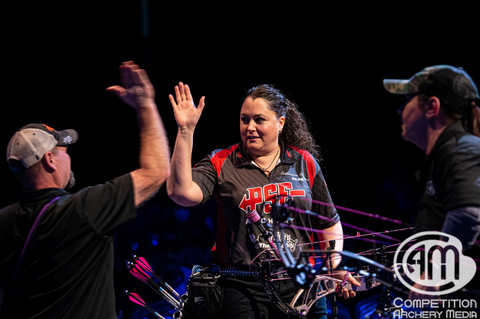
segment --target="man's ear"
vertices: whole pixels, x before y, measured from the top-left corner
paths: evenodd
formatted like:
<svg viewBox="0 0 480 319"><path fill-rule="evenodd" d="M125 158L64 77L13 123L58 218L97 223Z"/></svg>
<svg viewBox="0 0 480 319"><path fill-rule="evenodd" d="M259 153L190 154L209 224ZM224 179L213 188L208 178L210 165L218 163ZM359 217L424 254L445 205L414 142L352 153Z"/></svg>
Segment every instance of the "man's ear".
<svg viewBox="0 0 480 319"><path fill-rule="evenodd" d="M55 156L52 152L48 151L47 151L43 157L41 161L42 161L42 164L45 170L50 173L54 172L57 168L56 167L56 160Z"/></svg>
<svg viewBox="0 0 480 319"><path fill-rule="evenodd" d="M439 99L437 97L433 96L432 96L425 102L424 103L425 113L427 118L432 118L436 116L440 113L441 108L441 104Z"/></svg>

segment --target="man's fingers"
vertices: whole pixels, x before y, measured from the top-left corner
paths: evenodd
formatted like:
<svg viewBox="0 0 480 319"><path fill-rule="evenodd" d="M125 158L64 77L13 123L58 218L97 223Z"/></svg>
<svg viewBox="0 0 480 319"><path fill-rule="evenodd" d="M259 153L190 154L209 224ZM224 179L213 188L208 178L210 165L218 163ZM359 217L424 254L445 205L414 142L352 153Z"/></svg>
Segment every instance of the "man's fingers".
<svg viewBox="0 0 480 319"><path fill-rule="evenodd" d="M126 87L127 83L127 76L126 72L127 72L126 66L124 61L124 64L120 65L119 69L120 77L120 82L122 86Z"/></svg>
<svg viewBox="0 0 480 319"><path fill-rule="evenodd" d="M139 69L137 72L139 78L142 82L142 83L146 85L150 85L151 83L148 76L147 72L143 69Z"/></svg>
<svg viewBox="0 0 480 319"><path fill-rule="evenodd" d="M116 85L115 85L107 88L106 91L114 93L117 97L121 98L125 93L126 91L123 87Z"/></svg>
<svg viewBox="0 0 480 319"><path fill-rule="evenodd" d="M133 73L135 84L142 87L145 91L145 94L152 98L154 97L154 88L150 81L146 71L143 69L138 69L133 71Z"/></svg>
<svg viewBox="0 0 480 319"><path fill-rule="evenodd" d="M121 82L122 86L126 88L127 89L131 87L133 85L132 80L131 70L129 66L124 64L120 66L120 72Z"/></svg>
<svg viewBox="0 0 480 319"><path fill-rule="evenodd" d="M135 84L136 85L143 85L145 82L146 73L145 70L140 69L136 70L135 71L132 67L132 75L133 81ZM147 79L148 81L148 76Z"/></svg>
<svg viewBox="0 0 480 319"><path fill-rule="evenodd" d="M121 82L124 87L128 89L129 88L133 86L135 81L134 77L135 77L134 73L135 71L140 69L138 65L134 64L134 62L132 61L128 61L123 63L120 67L120 72Z"/></svg>

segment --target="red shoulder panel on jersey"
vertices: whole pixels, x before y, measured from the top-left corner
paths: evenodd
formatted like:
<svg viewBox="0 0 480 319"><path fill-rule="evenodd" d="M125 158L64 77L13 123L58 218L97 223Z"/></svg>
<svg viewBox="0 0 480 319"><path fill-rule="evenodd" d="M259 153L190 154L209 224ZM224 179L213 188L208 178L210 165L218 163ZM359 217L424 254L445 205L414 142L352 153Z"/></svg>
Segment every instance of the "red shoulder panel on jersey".
<svg viewBox="0 0 480 319"><path fill-rule="evenodd" d="M288 146L300 154L304 159L307 164L308 180L309 178L310 187L312 190L315 174L315 160L311 154L307 151L301 149L297 147L288 145Z"/></svg>
<svg viewBox="0 0 480 319"><path fill-rule="evenodd" d="M218 152L211 158L211 162L216 172L217 176L217 178L219 178L222 167L223 164L228 156L235 151L239 144L235 144L227 149L224 149Z"/></svg>

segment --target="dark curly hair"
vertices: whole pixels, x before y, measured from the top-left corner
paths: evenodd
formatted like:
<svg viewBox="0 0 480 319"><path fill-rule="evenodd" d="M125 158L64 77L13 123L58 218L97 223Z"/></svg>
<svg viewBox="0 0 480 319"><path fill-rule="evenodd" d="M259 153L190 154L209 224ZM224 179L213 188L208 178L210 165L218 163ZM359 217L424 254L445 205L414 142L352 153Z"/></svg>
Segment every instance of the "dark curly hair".
<svg viewBox="0 0 480 319"><path fill-rule="evenodd" d="M267 101L270 109L276 113L278 120L283 116L285 117L285 122L280 138L288 145L294 146L309 152L319 161L321 161L320 147L316 143L315 139L310 131L306 120L304 116L299 110L297 105L286 97L280 90L269 84L264 84L251 88L247 93L245 99L249 97L253 99L262 98Z"/></svg>

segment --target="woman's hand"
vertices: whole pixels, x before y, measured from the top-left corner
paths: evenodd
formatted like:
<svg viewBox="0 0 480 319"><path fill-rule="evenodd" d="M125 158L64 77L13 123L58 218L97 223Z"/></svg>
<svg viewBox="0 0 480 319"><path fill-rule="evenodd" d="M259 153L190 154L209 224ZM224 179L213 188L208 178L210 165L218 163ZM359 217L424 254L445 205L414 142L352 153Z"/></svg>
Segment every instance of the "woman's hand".
<svg viewBox="0 0 480 319"><path fill-rule="evenodd" d="M350 272L344 271L335 271L333 275L334 278L338 279L345 280L346 283L350 283L354 286L360 287L361 285L352 275ZM346 299L352 298L356 296L356 292L350 289L350 290L346 288L342 288L342 290L338 292L337 291L338 296L342 297Z"/></svg>
<svg viewBox="0 0 480 319"><path fill-rule="evenodd" d="M205 105L205 98L203 95L199 102L198 107L195 107L191 93L189 87L181 82L175 88L176 102L174 98L170 93L169 98L171 103L174 111L174 115L178 126L182 129L193 129L197 124Z"/></svg>

